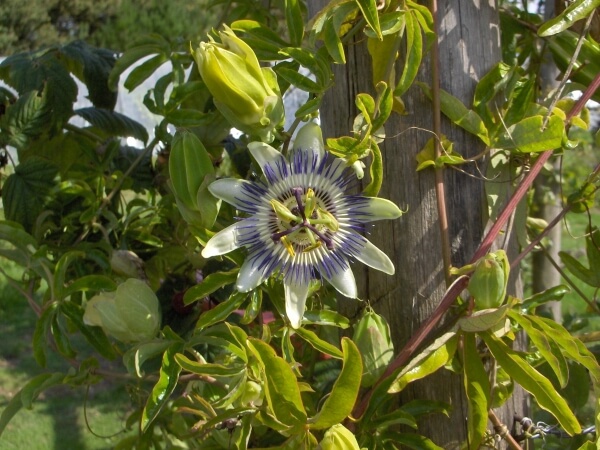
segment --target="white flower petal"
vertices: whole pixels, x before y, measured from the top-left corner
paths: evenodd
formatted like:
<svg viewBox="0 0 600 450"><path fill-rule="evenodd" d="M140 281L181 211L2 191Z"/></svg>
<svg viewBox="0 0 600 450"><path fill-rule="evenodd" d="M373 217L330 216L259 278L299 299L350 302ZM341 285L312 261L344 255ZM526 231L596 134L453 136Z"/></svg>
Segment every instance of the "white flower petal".
<svg viewBox="0 0 600 450"><path fill-rule="evenodd" d="M328 282L333 285L335 289L343 295L349 298L357 298L358 295L357 290L356 282L351 268L348 266L346 269L335 274L332 278L327 277L323 270L321 272L322 276L327 279Z"/></svg>
<svg viewBox="0 0 600 450"><path fill-rule="evenodd" d="M270 273L265 273L263 269L258 270L259 262L250 258L246 258L240 269L237 280L236 285L237 290L241 292L247 292L255 288L265 280Z"/></svg>
<svg viewBox="0 0 600 450"><path fill-rule="evenodd" d="M312 122L309 122L302 127L298 132L294 141L293 148L295 151L301 149L305 151L313 150L311 151L317 155L317 160L320 161L324 155L324 145L321 128L316 124Z"/></svg>
<svg viewBox="0 0 600 450"><path fill-rule="evenodd" d="M397 205L389 200L376 197L363 197L364 204L357 208L357 211L352 213L356 219L362 222L369 222L386 219L395 219L400 217L403 213L403 211L399 209Z"/></svg>
<svg viewBox="0 0 600 450"><path fill-rule="evenodd" d="M232 205L238 209L246 211L254 212L254 209L249 206L249 204L257 204L259 199L249 194L254 190L255 184L247 180L227 178L217 180L210 184L208 188L211 194L218 198L219 198Z"/></svg>
<svg viewBox="0 0 600 450"><path fill-rule="evenodd" d="M237 222L214 235L207 243L201 253L204 258L209 258L213 256L223 255L240 247L238 243L238 229L243 222Z"/></svg>
<svg viewBox="0 0 600 450"><path fill-rule="evenodd" d="M290 323L293 328L299 328L302 320L305 309L305 305L309 289L309 284L293 283L288 283L287 280L284 284L285 298L286 314Z"/></svg>
<svg viewBox="0 0 600 450"><path fill-rule="evenodd" d="M392 276L395 272L395 268L394 265L387 255L366 239L364 239L363 247L359 253L354 255L354 258L359 261L368 266L381 271Z"/></svg>
<svg viewBox="0 0 600 450"><path fill-rule="evenodd" d="M261 142L252 142L248 144L248 148L252 155L255 159L263 171L264 173L264 167L267 165L276 166L276 164L281 158L283 164L287 165L287 162L281 153L277 150L271 146L265 143Z"/></svg>

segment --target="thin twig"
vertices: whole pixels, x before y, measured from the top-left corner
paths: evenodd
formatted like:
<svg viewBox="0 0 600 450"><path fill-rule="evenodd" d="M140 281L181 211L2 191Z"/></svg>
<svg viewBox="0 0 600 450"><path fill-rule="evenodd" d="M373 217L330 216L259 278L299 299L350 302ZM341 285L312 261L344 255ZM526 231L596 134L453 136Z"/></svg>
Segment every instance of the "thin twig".
<svg viewBox="0 0 600 450"><path fill-rule="evenodd" d="M442 257L444 268L444 274L446 287L450 286L451 280L450 269L452 265L451 258L451 247L450 243L448 219L445 197L444 170L441 168L435 167L435 187L442 251ZM441 117L439 52L439 44L436 38L432 45L432 93L433 115L433 132L439 138L434 140L435 156L436 159L442 155L441 136ZM432 0L431 9L435 35L439 36L438 27L438 11L437 0Z"/></svg>

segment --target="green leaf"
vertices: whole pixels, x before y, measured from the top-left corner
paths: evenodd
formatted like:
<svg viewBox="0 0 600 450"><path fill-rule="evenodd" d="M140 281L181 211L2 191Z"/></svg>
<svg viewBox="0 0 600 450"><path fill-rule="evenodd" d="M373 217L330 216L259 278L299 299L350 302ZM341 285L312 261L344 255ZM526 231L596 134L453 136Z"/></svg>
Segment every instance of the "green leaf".
<svg viewBox="0 0 600 450"><path fill-rule="evenodd" d="M587 17L591 14L593 14L596 8L600 7L600 0L575 0L569 4L562 13L541 25L538 29L538 36L545 37L556 34L569 28L576 22Z"/></svg>
<svg viewBox="0 0 600 450"><path fill-rule="evenodd" d="M229 364L226 366L220 364L204 363L191 360L181 353L175 354L175 361L180 365L182 369L198 375L219 376L230 376L237 375L245 371L245 366L240 364L236 365Z"/></svg>
<svg viewBox="0 0 600 450"><path fill-rule="evenodd" d="M397 393L404 389L408 384L416 380L421 379L435 372L446 364L454 354L457 346L457 336L455 332L451 331L446 333L437 339L430 345L408 363L396 377L390 388L388 389L388 393Z"/></svg>
<svg viewBox="0 0 600 450"><path fill-rule="evenodd" d="M112 291L116 290L117 285L114 280L104 275L86 275L71 282L64 288L63 293L65 298L77 292L85 292Z"/></svg>
<svg viewBox="0 0 600 450"><path fill-rule="evenodd" d="M146 143L148 139L148 134L144 126L138 122L122 114L110 110L91 107L76 109L74 113L89 122L93 126L98 128L110 136L133 137Z"/></svg>
<svg viewBox="0 0 600 450"><path fill-rule="evenodd" d="M526 333L541 355L548 363L554 372L562 389L565 387L568 381L569 374L566 360L563 355L560 348L553 339L535 327L529 316L519 314L517 311L512 310L508 312L510 318L523 328Z"/></svg>
<svg viewBox="0 0 600 450"><path fill-rule="evenodd" d="M264 342L254 338L249 338L247 342L248 348L258 360L261 367L261 375L265 392L265 396L269 407L275 419L279 422L293 428L299 428L305 426L307 417L302 401L300 391L296 377L287 362L276 355L274 349Z"/></svg>
<svg viewBox="0 0 600 450"><path fill-rule="evenodd" d="M377 418L371 421L369 425L372 428L381 430L385 430L392 426L397 425L405 425L415 429L419 428L415 417L411 414L403 409L398 409L390 413L377 416Z"/></svg>
<svg viewBox="0 0 600 450"><path fill-rule="evenodd" d="M378 39L381 40L382 38L382 34L380 26L378 10L377 9L377 0L355 0L359 7L367 23L375 33Z"/></svg>
<svg viewBox="0 0 600 450"><path fill-rule="evenodd" d="M134 68L130 73L124 83L124 87L130 91L130 92L139 86L146 80L162 65L169 60L166 54L161 53L152 57Z"/></svg>
<svg viewBox="0 0 600 450"><path fill-rule="evenodd" d="M170 46L167 40L163 37L157 34L145 35L135 43L124 53L120 56L110 74L108 81L109 87L116 92L120 75L128 69L128 68L141 59L153 54L161 53L166 54L170 54Z"/></svg>
<svg viewBox="0 0 600 450"><path fill-rule="evenodd" d="M94 327L86 325L83 321L83 316L84 312L82 307L70 301L66 301L61 303L60 304L60 310L75 326L82 334L89 343L104 357L110 360L115 358L116 354L110 342L100 327Z"/></svg>
<svg viewBox="0 0 600 450"><path fill-rule="evenodd" d="M380 149L377 143L372 139L370 139L372 155L372 159L370 167L371 182L367 185L363 191L363 195L368 196L377 196L380 190L383 183L383 173L384 169L383 164L383 160Z"/></svg>
<svg viewBox="0 0 600 450"><path fill-rule="evenodd" d="M206 125L214 119L214 114L209 114L193 109L182 108L169 112L166 116L166 120L176 127L189 128L197 127Z"/></svg>
<svg viewBox="0 0 600 450"><path fill-rule="evenodd" d="M214 324L225 320L232 312L240 307L242 303L246 300L248 293L236 292L225 301L219 304L214 308L203 313L200 317L196 325L196 330L202 330Z"/></svg>
<svg viewBox="0 0 600 450"><path fill-rule="evenodd" d="M185 305L188 305L196 301L198 301L211 294L219 289L236 281L239 271L238 267L227 272L216 272L207 276L198 284L190 288L185 292L183 300Z"/></svg>
<svg viewBox="0 0 600 450"><path fill-rule="evenodd" d="M295 330L295 333L311 345L312 347L321 352L339 359L343 358L342 352L337 347L326 341L318 337L316 333L312 331L305 328L299 328Z"/></svg>
<svg viewBox="0 0 600 450"><path fill-rule="evenodd" d="M173 140L169 161L169 173L179 208L184 218L188 223L204 228L211 228L215 221L220 207L221 201L208 192L208 185L214 180L215 170L210 155L198 137L188 131L179 131Z"/></svg>
<svg viewBox="0 0 600 450"><path fill-rule="evenodd" d="M490 69L481 79L477 84L474 96L473 105L476 109L481 105L485 105L495 97L506 85L510 80L511 67L502 61Z"/></svg>
<svg viewBox="0 0 600 450"><path fill-rule="evenodd" d="M58 173L57 168L46 160L35 156L29 158L17 166L14 173L7 177L2 190L2 196L5 218L22 224L26 230L31 230L46 203L50 191L55 185L55 178Z"/></svg>
<svg viewBox="0 0 600 450"><path fill-rule="evenodd" d="M545 129L542 129L544 118L541 114L536 116L528 117L509 127L493 144L495 148L502 148L511 150L515 150L522 153L539 152L556 149L561 147L565 130L563 120L558 116L552 114Z"/></svg>
<svg viewBox="0 0 600 450"><path fill-rule="evenodd" d="M559 256L562 262L569 271L576 277L585 283L591 286L596 287L600 287L600 273L593 271L589 268L584 266L580 261L572 256L566 252L559 252Z"/></svg>
<svg viewBox="0 0 600 450"><path fill-rule="evenodd" d="M400 444L404 447L416 450L444 450L443 448L436 445L429 439L424 436L414 433L402 433L391 431L382 433L382 440L394 443L395 444Z"/></svg>
<svg viewBox="0 0 600 450"><path fill-rule="evenodd" d="M65 296L64 291L66 283L66 277L68 268L72 261L77 258L81 258L85 257L85 253L81 251L69 251L64 253L56 264L54 272L53 283L53 294L55 300L63 300Z"/></svg>
<svg viewBox="0 0 600 450"><path fill-rule="evenodd" d="M476 311L470 316L459 318L458 325L464 332L479 332L488 330L494 327L506 318L508 305L505 305L499 308L483 309L485 310Z"/></svg>
<svg viewBox="0 0 600 450"><path fill-rule="evenodd" d="M524 359L515 351L510 348L500 339L491 334L486 332L481 334L487 346L499 365L520 385L528 392L532 394L540 407L554 415L562 427L570 436L581 432L581 428L575 416L564 399L558 394L550 381L536 370Z"/></svg>
<svg viewBox="0 0 600 450"><path fill-rule="evenodd" d="M440 104L442 112L445 115L454 123L469 132L480 138L486 145L490 145L490 140L488 135L488 131L481 117L474 111L467 108L461 101L444 90L440 90ZM417 82L418 85L430 99L432 98L431 89L425 84L421 82Z"/></svg>
<svg viewBox="0 0 600 450"><path fill-rule="evenodd" d="M72 73L81 81L85 84L88 90L88 97L94 106L98 108L114 109L117 99L117 93L109 89L108 80L111 71L116 61L116 57L113 51L106 49L94 47L81 40L77 40L69 43L61 48L61 53L72 61L71 68Z"/></svg>
<svg viewBox="0 0 600 450"><path fill-rule="evenodd" d="M338 30L336 30L333 20L330 20L325 23L323 30L322 37L326 48L333 60L337 64L345 64L346 62L345 53L343 45L338 33Z"/></svg>
<svg viewBox="0 0 600 450"><path fill-rule="evenodd" d="M561 325L549 319L537 316L528 316L534 325L560 346L561 348L568 357L582 365L588 370L592 379L597 387L600 387L600 367L594 355L580 340L573 336Z"/></svg>
<svg viewBox="0 0 600 450"><path fill-rule="evenodd" d="M144 362L159 355L162 355L173 342L168 340L157 339L151 341L143 342L138 344L126 351L123 357L123 363L127 369L128 373L136 376L141 379L144 375L144 371L142 369Z"/></svg>
<svg viewBox="0 0 600 450"><path fill-rule="evenodd" d="M19 150L25 148L31 140L36 139L50 128L52 120L52 110L48 102L47 89L40 96L37 91L31 91L19 97L15 103L8 106L5 113L0 118L0 129L5 136L0 135L0 142L14 147Z"/></svg>
<svg viewBox="0 0 600 450"><path fill-rule="evenodd" d="M335 326L344 329L348 328L350 325L349 319L342 315L334 311L328 310L308 310L304 312L303 321L304 324L315 324L321 326Z"/></svg>
<svg viewBox="0 0 600 450"><path fill-rule="evenodd" d="M308 77L303 75L296 71L292 69L285 67L276 66L275 70L276 70L277 75L281 77L291 84L295 86L300 89L310 93L320 93L324 91L323 87Z"/></svg>
<svg viewBox="0 0 600 450"><path fill-rule="evenodd" d="M301 7L301 2L298 0L285 0L285 12L286 22L291 44L294 46L299 46L302 42L304 34L304 24Z"/></svg>
<svg viewBox="0 0 600 450"><path fill-rule="evenodd" d="M158 382L155 384L143 410L140 423L141 431L146 432L151 424L168 401L171 395L176 388L181 370L181 366L175 362L175 355L183 350L184 342L177 342L170 345L163 355Z"/></svg>
<svg viewBox="0 0 600 450"><path fill-rule="evenodd" d="M479 448L487 429L488 415L488 411L490 404L490 395L491 389L489 379L485 369L481 358L477 349L475 334L464 334L462 351L463 355L463 370L465 390L468 402L468 413L466 422L468 427L468 439L469 445L473 448Z"/></svg>
<svg viewBox="0 0 600 450"><path fill-rule="evenodd" d="M359 391L362 374L362 361L359 350L353 342L345 336L342 340L343 364L341 372L334 385L330 394L325 401L320 411L309 421L311 429L325 429L343 421L346 417L350 415L354 406Z"/></svg>
<svg viewBox="0 0 600 450"><path fill-rule="evenodd" d="M571 289L566 285L560 284L562 285L555 286L544 291L535 294L530 297L526 298L520 306L521 310L525 312L530 312L534 311L537 306L544 304L550 301L558 301L562 299L564 295L571 292Z"/></svg>
<svg viewBox="0 0 600 450"><path fill-rule="evenodd" d="M394 91L394 95L398 97L405 93L415 80L422 60L423 46L421 30L418 22L411 12L405 15L406 33L406 51L404 68Z"/></svg>

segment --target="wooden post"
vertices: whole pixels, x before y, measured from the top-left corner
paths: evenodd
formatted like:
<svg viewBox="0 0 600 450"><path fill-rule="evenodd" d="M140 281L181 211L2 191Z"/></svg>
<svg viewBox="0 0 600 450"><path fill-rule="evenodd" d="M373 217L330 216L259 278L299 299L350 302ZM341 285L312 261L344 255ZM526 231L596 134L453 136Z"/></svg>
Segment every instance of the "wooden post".
<svg viewBox="0 0 600 450"><path fill-rule="evenodd" d="M408 212L398 220L377 222L368 238L390 256L396 266L396 275L390 276L357 264L354 268L361 299L368 300L390 323L396 350L400 349L423 321L430 315L441 299L446 289L434 175L433 169L416 173L416 155L432 136L433 123L432 102L414 85L403 97L408 115L394 115L386 125L386 139L382 146L385 178L380 196L390 199ZM476 83L500 58L499 17L493 1L440 0L438 17L441 87L470 106ZM474 178L451 169L444 170L445 199L447 206L452 264L458 267L469 261L481 240L487 220L484 185L480 172L471 166L465 168ZM358 112L354 103L356 94L363 92L374 94L371 73L371 63L363 36L358 36L353 44L347 47L347 64L334 67L336 86L324 97L321 118L325 137L350 135L354 118ZM467 411L462 378L446 370L409 385L400 396L401 404L417 398L448 402L453 408L450 419L431 416L419 424L419 431L444 449L455 449L466 439L466 421ZM476 138L442 118L442 131L454 144L454 148L465 157L475 156L484 149L483 144ZM514 412L522 413L523 395L517 395L497 417L511 429ZM419 80L431 85L431 62L429 57L424 61ZM351 317L356 309L356 302L340 299L340 309ZM309 11L314 14L327 4L327 0L309 0Z"/></svg>

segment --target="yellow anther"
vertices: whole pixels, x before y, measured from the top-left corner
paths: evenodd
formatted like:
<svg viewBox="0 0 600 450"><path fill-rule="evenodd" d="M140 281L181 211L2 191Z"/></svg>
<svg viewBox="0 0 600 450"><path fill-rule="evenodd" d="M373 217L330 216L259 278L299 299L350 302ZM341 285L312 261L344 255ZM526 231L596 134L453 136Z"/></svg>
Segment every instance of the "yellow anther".
<svg viewBox="0 0 600 450"><path fill-rule="evenodd" d="M306 194L305 199L305 205L304 209L305 217L308 219L310 219L317 205L317 200L315 196L315 192L310 188L309 188Z"/></svg>
<svg viewBox="0 0 600 450"><path fill-rule="evenodd" d="M292 258L295 257L295 252L292 244L288 241L286 236L285 236L280 239L280 240Z"/></svg>
<svg viewBox="0 0 600 450"><path fill-rule="evenodd" d="M322 242L320 241L316 241L315 243L309 246L302 251L305 253L309 252L318 248L322 245Z"/></svg>
<svg viewBox="0 0 600 450"><path fill-rule="evenodd" d="M281 220L286 222L297 221L302 220L296 216L282 203L275 199L270 199L270 203L277 217Z"/></svg>

